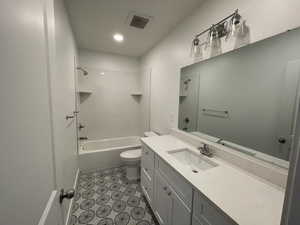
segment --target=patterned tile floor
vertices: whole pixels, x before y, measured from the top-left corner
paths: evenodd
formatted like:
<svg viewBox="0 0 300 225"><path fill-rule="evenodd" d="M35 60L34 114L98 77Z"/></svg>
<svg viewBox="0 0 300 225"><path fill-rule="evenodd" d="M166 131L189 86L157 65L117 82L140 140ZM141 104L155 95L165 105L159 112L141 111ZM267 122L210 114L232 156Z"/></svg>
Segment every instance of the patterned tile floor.
<svg viewBox="0 0 300 225"><path fill-rule="evenodd" d="M79 175L75 198L72 207L72 214L69 225L78 225L82 224L91 225L158 225L153 215L151 210L145 201L143 194L142 194L139 182L133 182L126 179L124 167L120 167L116 168L89 172L81 172Z"/></svg>

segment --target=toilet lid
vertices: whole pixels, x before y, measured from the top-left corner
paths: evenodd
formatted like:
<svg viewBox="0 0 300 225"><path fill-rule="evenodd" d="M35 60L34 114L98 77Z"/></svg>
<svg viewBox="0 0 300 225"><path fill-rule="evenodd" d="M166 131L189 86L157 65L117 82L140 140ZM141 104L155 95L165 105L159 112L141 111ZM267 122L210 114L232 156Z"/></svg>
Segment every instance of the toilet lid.
<svg viewBox="0 0 300 225"><path fill-rule="evenodd" d="M141 157L141 149L136 149L138 150L131 150L125 151L120 154L121 158L128 160L139 160Z"/></svg>

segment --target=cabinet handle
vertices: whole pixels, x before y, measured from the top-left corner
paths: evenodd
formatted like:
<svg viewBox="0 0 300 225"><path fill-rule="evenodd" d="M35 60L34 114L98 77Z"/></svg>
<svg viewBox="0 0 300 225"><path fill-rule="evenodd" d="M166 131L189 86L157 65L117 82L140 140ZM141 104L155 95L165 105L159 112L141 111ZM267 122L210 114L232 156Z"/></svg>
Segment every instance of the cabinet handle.
<svg viewBox="0 0 300 225"><path fill-rule="evenodd" d="M148 169L146 167L145 170L146 171L148 172Z"/></svg>
<svg viewBox="0 0 300 225"><path fill-rule="evenodd" d="M166 185L165 187L162 188L166 191L167 189Z"/></svg>
<svg viewBox="0 0 300 225"><path fill-rule="evenodd" d="M172 192L168 192L168 196L171 196Z"/></svg>

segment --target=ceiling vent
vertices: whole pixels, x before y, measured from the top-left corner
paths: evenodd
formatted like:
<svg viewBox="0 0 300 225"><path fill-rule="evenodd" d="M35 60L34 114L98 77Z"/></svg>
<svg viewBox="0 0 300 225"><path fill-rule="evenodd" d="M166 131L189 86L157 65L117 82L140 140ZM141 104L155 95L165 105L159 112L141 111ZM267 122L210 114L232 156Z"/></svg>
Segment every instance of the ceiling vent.
<svg viewBox="0 0 300 225"><path fill-rule="evenodd" d="M140 29L144 29L145 28L149 21L149 19L147 18L135 15L134 15L130 23L130 26L135 27Z"/></svg>
<svg viewBox="0 0 300 225"><path fill-rule="evenodd" d="M130 12L127 18L127 24L132 27L134 27L140 29L145 29L146 26L148 26L152 19L152 17L151 16L143 15L139 14L135 12Z"/></svg>

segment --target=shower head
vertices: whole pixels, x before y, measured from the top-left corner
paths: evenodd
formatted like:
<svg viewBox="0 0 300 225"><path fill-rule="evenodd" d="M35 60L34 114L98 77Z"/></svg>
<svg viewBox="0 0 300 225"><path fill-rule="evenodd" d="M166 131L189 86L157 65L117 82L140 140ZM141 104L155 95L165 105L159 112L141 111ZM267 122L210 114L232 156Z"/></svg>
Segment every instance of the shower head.
<svg viewBox="0 0 300 225"><path fill-rule="evenodd" d="M78 70L82 71L84 76L87 76L88 75L88 71L87 71L81 67L77 67L77 71Z"/></svg>

